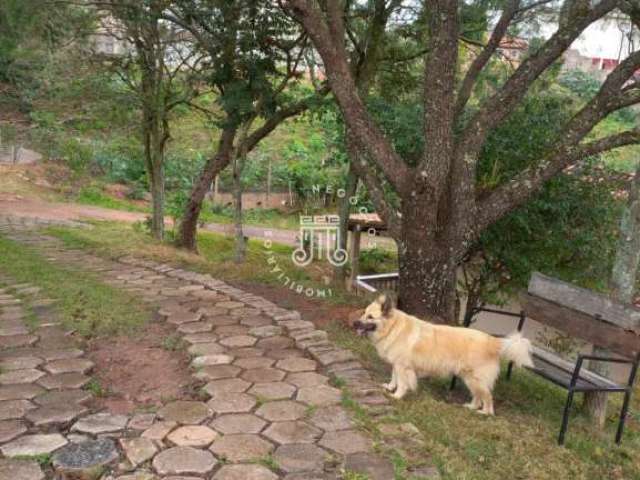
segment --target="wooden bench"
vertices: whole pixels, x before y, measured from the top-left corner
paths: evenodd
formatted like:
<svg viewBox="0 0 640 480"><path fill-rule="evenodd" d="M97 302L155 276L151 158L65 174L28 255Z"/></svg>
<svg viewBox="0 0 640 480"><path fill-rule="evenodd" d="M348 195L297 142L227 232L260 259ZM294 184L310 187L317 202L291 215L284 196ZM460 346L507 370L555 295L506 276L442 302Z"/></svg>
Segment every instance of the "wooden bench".
<svg viewBox="0 0 640 480"><path fill-rule="evenodd" d="M487 312L519 319L516 330L521 331L528 317L575 337L613 352L617 356L599 356L579 354L575 360L568 360L555 353L536 346L532 347L533 367L528 370L568 391L558 441L561 446L564 441L575 392L614 392L625 393L615 439L620 444L640 357L640 309L615 302L607 297L543 275L536 272L532 277L527 292L520 296L522 311L518 313L489 308L475 308L465 314L464 327L470 327L478 313ZM617 382L586 369L584 361L595 361L630 365L630 373L627 382ZM507 369L507 379L512 375L512 364ZM455 377L450 387L455 388Z"/></svg>

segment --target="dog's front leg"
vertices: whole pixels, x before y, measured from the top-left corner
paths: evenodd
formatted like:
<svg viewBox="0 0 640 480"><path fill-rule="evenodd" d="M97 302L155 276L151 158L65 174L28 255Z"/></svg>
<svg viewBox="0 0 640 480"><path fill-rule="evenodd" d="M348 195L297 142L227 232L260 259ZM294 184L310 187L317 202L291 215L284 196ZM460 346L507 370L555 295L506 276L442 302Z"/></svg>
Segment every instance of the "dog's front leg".
<svg viewBox="0 0 640 480"><path fill-rule="evenodd" d="M396 367L392 368L391 379L389 383L385 383L381 386L388 391L392 392L396 390L397 386L397 382Z"/></svg>
<svg viewBox="0 0 640 480"><path fill-rule="evenodd" d="M393 397L397 399L401 399L409 390L415 390L417 387L417 378L416 374L412 369L408 368L398 367L396 373L397 384L397 388L393 396Z"/></svg>

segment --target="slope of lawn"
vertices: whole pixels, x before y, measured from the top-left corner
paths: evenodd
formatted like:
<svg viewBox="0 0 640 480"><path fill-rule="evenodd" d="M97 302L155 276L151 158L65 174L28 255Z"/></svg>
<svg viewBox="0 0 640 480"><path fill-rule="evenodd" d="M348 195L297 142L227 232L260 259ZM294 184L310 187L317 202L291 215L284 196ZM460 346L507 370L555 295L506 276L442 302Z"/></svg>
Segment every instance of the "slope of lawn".
<svg viewBox="0 0 640 480"><path fill-rule="evenodd" d="M41 287L43 295L56 300L55 306L65 327L75 330L84 337L91 337L132 332L140 327L150 318L150 314L139 300L133 296L100 281L99 277L93 274L76 270L71 267L63 267L52 263L34 249L20 244L0 236L0 270L18 283L29 283Z"/></svg>

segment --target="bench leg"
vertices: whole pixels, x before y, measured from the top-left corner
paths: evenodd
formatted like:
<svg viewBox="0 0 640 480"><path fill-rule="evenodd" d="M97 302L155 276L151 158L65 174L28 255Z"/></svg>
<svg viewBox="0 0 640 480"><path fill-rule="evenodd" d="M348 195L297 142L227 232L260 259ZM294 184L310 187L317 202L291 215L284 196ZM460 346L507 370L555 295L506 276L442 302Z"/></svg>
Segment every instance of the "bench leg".
<svg viewBox="0 0 640 480"><path fill-rule="evenodd" d="M506 376L507 380L510 380L512 375L513 366L513 362L509 362L507 370L507 372Z"/></svg>
<svg viewBox="0 0 640 480"><path fill-rule="evenodd" d="M618 427L615 439L616 443L620 444L623 433L625 423L628 412L631 394L631 388L625 392L623 404L621 411Z"/></svg>
<svg viewBox="0 0 640 480"><path fill-rule="evenodd" d="M566 402L560 431L558 439L558 444L563 446L564 442L565 435L568 425L570 410L573 400L574 392L573 390L569 390Z"/></svg>

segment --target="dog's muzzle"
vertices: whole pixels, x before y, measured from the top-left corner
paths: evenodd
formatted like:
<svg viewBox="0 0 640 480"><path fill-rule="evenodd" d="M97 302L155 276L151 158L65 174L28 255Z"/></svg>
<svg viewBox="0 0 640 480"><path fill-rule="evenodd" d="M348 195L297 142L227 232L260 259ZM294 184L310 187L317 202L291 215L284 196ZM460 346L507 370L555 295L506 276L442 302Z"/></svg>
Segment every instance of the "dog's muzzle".
<svg viewBox="0 0 640 480"><path fill-rule="evenodd" d="M354 330L355 329L357 334L361 336L363 336L368 333L375 331L377 327L376 324L372 323L365 323L358 320L353 323Z"/></svg>

